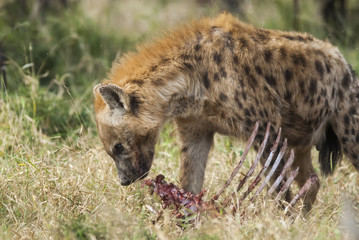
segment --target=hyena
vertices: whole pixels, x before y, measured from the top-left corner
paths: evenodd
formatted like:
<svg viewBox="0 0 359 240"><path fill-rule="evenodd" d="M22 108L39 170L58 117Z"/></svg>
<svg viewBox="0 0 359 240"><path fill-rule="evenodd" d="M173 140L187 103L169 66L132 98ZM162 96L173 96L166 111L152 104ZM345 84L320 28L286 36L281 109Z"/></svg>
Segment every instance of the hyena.
<svg viewBox="0 0 359 240"><path fill-rule="evenodd" d="M152 164L156 140L161 128L166 121L175 120L181 142L181 156L180 185L186 190L196 193L201 192L208 155L213 142L213 137L215 133L238 137L243 140L248 138L256 121L260 122L259 132L254 144L257 149L263 137L267 123L271 122L270 139L273 143L277 131L281 126L283 136L288 139L289 149L295 149L295 159L293 167L299 167L299 174L296 181L300 187L314 171L311 159L311 150L314 145L319 151L319 161L322 172L326 175L332 173L343 152L351 161L355 168L359 169L359 86L354 72L337 48L308 34L263 29L245 24L228 14L222 14L213 19L203 19L182 27L149 44L140 46L136 52L129 53L114 62L109 76L94 88L96 120L99 134L107 153L114 159L122 185L127 185L146 176ZM304 200L306 210L310 209L320 186L319 181L310 190Z"/></svg>

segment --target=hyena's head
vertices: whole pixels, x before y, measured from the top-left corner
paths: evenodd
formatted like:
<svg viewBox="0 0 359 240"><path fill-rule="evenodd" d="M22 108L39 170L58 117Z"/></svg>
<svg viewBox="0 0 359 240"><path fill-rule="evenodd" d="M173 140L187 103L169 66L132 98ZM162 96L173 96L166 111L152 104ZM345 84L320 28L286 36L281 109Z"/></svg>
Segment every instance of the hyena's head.
<svg viewBox="0 0 359 240"><path fill-rule="evenodd" d="M149 126L141 117L140 110L142 104L138 96L133 93L126 93L123 88L113 84L99 85L94 87L96 121L99 135L106 151L113 159L118 170L118 174L122 185L126 186L137 180L146 177L152 164L156 140L158 132L158 128Z"/></svg>

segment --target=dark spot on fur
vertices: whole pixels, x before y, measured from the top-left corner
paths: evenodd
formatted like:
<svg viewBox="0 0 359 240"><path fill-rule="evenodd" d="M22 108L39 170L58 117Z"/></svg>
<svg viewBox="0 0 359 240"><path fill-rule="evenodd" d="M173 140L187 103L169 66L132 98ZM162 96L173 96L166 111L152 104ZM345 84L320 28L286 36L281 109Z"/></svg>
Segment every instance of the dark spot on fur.
<svg viewBox="0 0 359 240"><path fill-rule="evenodd" d="M222 78L226 78L227 76L227 74L224 68L222 66L220 69L220 74Z"/></svg>
<svg viewBox="0 0 359 240"><path fill-rule="evenodd" d="M227 32L223 34L224 44L224 46L226 49L230 49L232 51L234 47L234 42L232 36L232 32Z"/></svg>
<svg viewBox="0 0 359 240"><path fill-rule="evenodd" d="M191 56L187 53L184 53L179 56L184 60L188 60L190 57Z"/></svg>
<svg viewBox="0 0 359 240"><path fill-rule="evenodd" d="M219 29L219 27L215 25L210 28L212 29L210 30L215 31Z"/></svg>
<svg viewBox="0 0 359 240"><path fill-rule="evenodd" d="M273 126L272 124L270 127L270 132L272 135L277 133L277 132Z"/></svg>
<svg viewBox="0 0 359 240"><path fill-rule="evenodd" d="M168 58L162 57L160 63L162 65L167 63L171 60Z"/></svg>
<svg viewBox="0 0 359 240"><path fill-rule="evenodd" d="M219 75L220 74L216 73L214 75L214 81L218 82L220 80Z"/></svg>
<svg viewBox="0 0 359 240"><path fill-rule="evenodd" d="M303 66L304 68L306 65L306 60L303 54L294 54L290 57L292 57L292 60L295 65L299 65L299 64Z"/></svg>
<svg viewBox="0 0 359 240"><path fill-rule="evenodd" d="M253 122L251 119L247 118L245 119L245 123L247 127L248 128L250 128L248 129L252 128Z"/></svg>
<svg viewBox="0 0 359 240"><path fill-rule="evenodd" d="M246 108L245 107L244 112L247 117L251 115L251 114L248 108Z"/></svg>
<svg viewBox="0 0 359 240"><path fill-rule="evenodd" d="M219 97L221 101L226 102L228 99L227 95L223 94L225 93L220 93Z"/></svg>
<svg viewBox="0 0 359 240"><path fill-rule="evenodd" d="M263 74L262 69L260 66L256 65L255 68L256 71L258 75L262 75Z"/></svg>
<svg viewBox="0 0 359 240"><path fill-rule="evenodd" d="M305 93L304 84L303 83L301 84L300 85L299 87L301 92L304 96Z"/></svg>
<svg viewBox="0 0 359 240"><path fill-rule="evenodd" d="M310 94L313 95L317 92L317 83L315 79L312 79L310 83L309 90Z"/></svg>
<svg viewBox="0 0 359 240"><path fill-rule="evenodd" d="M320 95L318 95L317 100L317 105L319 103L321 99ZM322 108L321 111L323 110ZM320 115L322 115L321 113Z"/></svg>
<svg viewBox="0 0 359 240"><path fill-rule="evenodd" d="M187 152L189 147L188 146L184 146L181 150L182 154L183 153Z"/></svg>
<svg viewBox="0 0 359 240"><path fill-rule="evenodd" d="M264 113L265 117L269 118L268 117L269 115L267 110L265 109L264 108Z"/></svg>
<svg viewBox="0 0 359 240"><path fill-rule="evenodd" d="M288 89L285 94L285 96L284 96L286 101L290 101L292 96L292 94Z"/></svg>
<svg viewBox="0 0 359 240"><path fill-rule="evenodd" d="M249 75L250 71L250 69L248 65L244 65L243 67L246 74L247 75Z"/></svg>
<svg viewBox="0 0 359 240"><path fill-rule="evenodd" d="M283 37L289 40L294 41L295 39L295 37L288 35L283 35Z"/></svg>
<svg viewBox="0 0 359 240"><path fill-rule="evenodd" d="M269 40L268 33L265 31L259 30L259 32L257 34L257 38L259 41L264 43L268 41Z"/></svg>
<svg viewBox="0 0 359 240"><path fill-rule="evenodd" d="M327 73L330 73L331 72L331 68L329 63L327 62L326 61L325 65Z"/></svg>
<svg viewBox="0 0 359 240"><path fill-rule="evenodd" d="M314 101L313 97L310 101L310 106L313 107L314 105Z"/></svg>
<svg viewBox="0 0 359 240"><path fill-rule="evenodd" d="M264 50L264 58L267 63L269 63L272 59L272 53L269 49L265 49L267 50Z"/></svg>
<svg viewBox="0 0 359 240"><path fill-rule="evenodd" d="M239 39L243 48L246 48L248 45L248 40L246 38L242 37Z"/></svg>
<svg viewBox="0 0 359 240"><path fill-rule="evenodd" d="M285 79L288 83L289 82L292 80L292 73L288 68L285 72Z"/></svg>
<svg viewBox="0 0 359 240"><path fill-rule="evenodd" d="M215 53L213 56L213 59L216 63L218 65L221 63L222 59L220 54L219 53Z"/></svg>
<svg viewBox="0 0 359 240"><path fill-rule="evenodd" d="M237 66L239 63L239 59L237 55L234 55L233 57L233 61Z"/></svg>
<svg viewBox="0 0 359 240"><path fill-rule="evenodd" d="M164 83L164 81L160 78L158 78L152 81L153 85L158 86L162 86Z"/></svg>
<svg viewBox="0 0 359 240"><path fill-rule="evenodd" d="M359 134L357 134L355 139L356 143L359 143Z"/></svg>
<svg viewBox="0 0 359 240"><path fill-rule="evenodd" d="M141 86L145 83L144 82L143 80L138 80L136 79L131 82L137 85L140 86Z"/></svg>
<svg viewBox="0 0 359 240"><path fill-rule="evenodd" d="M287 52L285 48L286 47L281 47L279 51L282 58L286 58L287 54Z"/></svg>
<svg viewBox="0 0 359 240"><path fill-rule="evenodd" d="M323 78L324 70L322 64L319 60L316 60L315 63L315 68L318 73L319 74L321 78Z"/></svg>
<svg viewBox="0 0 359 240"><path fill-rule="evenodd" d="M349 72L346 72L346 73L343 78L342 81L342 85L345 89L349 89L348 88L350 84L350 76Z"/></svg>
<svg viewBox="0 0 359 240"><path fill-rule="evenodd" d="M349 114L353 115L356 114L356 108L355 107L351 107L349 113Z"/></svg>
<svg viewBox="0 0 359 240"><path fill-rule="evenodd" d="M345 144L348 140L348 138L346 137L342 137L342 139L341 139L343 144Z"/></svg>
<svg viewBox="0 0 359 240"><path fill-rule="evenodd" d="M195 60L198 62L202 61L202 59L203 59L201 55L195 55Z"/></svg>
<svg viewBox="0 0 359 240"><path fill-rule="evenodd" d="M241 109L243 108L243 106L238 97L236 95L235 97L235 101L238 107Z"/></svg>
<svg viewBox="0 0 359 240"><path fill-rule="evenodd" d="M246 100L247 99L247 95L245 91L242 91L242 96L243 100Z"/></svg>
<svg viewBox="0 0 359 240"><path fill-rule="evenodd" d="M351 124L350 123L350 119L348 115L345 115L344 118L344 123L347 125Z"/></svg>
<svg viewBox="0 0 359 240"><path fill-rule="evenodd" d="M159 68L157 67L159 66L155 65L151 67L151 71L155 71Z"/></svg>
<svg viewBox="0 0 359 240"><path fill-rule="evenodd" d="M272 86L273 87L275 87L277 83L276 84L276 80L272 75L268 75L266 76L265 77L265 78L268 84Z"/></svg>
<svg viewBox="0 0 359 240"><path fill-rule="evenodd" d="M352 93L348 96L350 97L350 101L352 101L352 103L355 99L355 95L356 94Z"/></svg>
<svg viewBox="0 0 359 240"><path fill-rule="evenodd" d="M251 111L252 115L256 115L256 111L253 105L250 107L250 113Z"/></svg>
<svg viewBox="0 0 359 240"><path fill-rule="evenodd" d="M324 89L321 89L321 96L323 96L323 97L327 95L327 93L326 89L322 88Z"/></svg>
<svg viewBox="0 0 359 240"><path fill-rule="evenodd" d="M305 42L307 40L301 36L297 36L297 40L303 42Z"/></svg>
<svg viewBox="0 0 359 240"><path fill-rule="evenodd" d="M257 135L258 136L254 137L260 141L263 141L263 135L261 134L257 134Z"/></svg>
<svg viewBox="0 0 359 240"><path fill-rule="evenodd" d="M257 85L258 87L258 83L256 79L257 78L255 78L251 75L249 75L249 80L248 82L250 86L253 90L256 90Z"/></svg>
<svg viewBox="0 0 359 240"><path fill-rule="evenodd" d="M263 89L265 92L269 92L269 90L267 86L265 85L264 84Z"/></svg>
<svg viewBox="0 0 359 240"><path fill-rule="evenodd" d="M343 92L340 88L338 91L338 94L340 101L343 101L344 95L343 96Z"/></svg>
<svg viewBox="0 0 359 240"><path fill-rule="evenodd" d="M188 63L189 62L185 62L183 63L185 67L189 70L193 70L193 68L192 64Z"/></svg>
<svg viewBox="0 0 359 240"><path fill-rule="evenodd" d="M262 110L259 110L259 114L263 119L264 117L264 115Z"/></svg>
<svg viewBox="0 0 359 240"><path fill-rule="evenodd" d="M195 46L195 48L194 48L197 53L201 48L201 45L197 43Z"/></svg>
<svg viewBox="0 0 359 240"><path fill-rule="evenodd" d="M129 94L130 103L130 107L132 112L135 116L137 116L141 102L138 96L137 96L133 93L131 94Z"/></svg>
<svg viewBox="0 0 359 240"><path fill-rule="evenodd" d="M210 82L208 76L208 72L205 72L203 76L203 83L206 89L208 89L210 86Z"/></svg>
<svg viewBox="0 0 359 240"><path fill-rule="evenodd" d="M357 160L358 159L358 155L356 153L352 153L351 156L353 159ZM357 165L356 168L358 167Z"/></svg>
<svg viewBox="0 0 359 240"><path fill-rule="evenodd" d="M332 88L331 98L333 99L335 96L335 88Z"/></svg>

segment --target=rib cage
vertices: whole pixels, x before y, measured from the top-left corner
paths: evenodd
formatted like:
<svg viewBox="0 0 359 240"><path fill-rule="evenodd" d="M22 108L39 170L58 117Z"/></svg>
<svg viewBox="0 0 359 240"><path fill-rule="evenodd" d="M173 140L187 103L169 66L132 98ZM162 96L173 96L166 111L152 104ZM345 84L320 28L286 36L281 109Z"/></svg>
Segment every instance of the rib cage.
<svg viewBox="0 0 359 240"><path fill-rule="evenodd" d="M204 191L197 195L194 195L179 188L175 185L171 183L165 183L163 175L157 176L155 180L145 180L145 184L151 188L151 191L159 195L163 202L164 207L171 205L175 207L174 212L177 217L186 217L208 210L214 210L220 213L220 209L225 210L236 196L240 196L236 201L236 205L232 207L232 212L237 211L242 203L255 188L256 190L249 201L254 202L267 184L269 189L267 194L277 201L280 201L284 195L289 189L299 171L299 167L289 172L289 170L294 161L295 154L293 150L290 151L290 155L286 162L283 158L284 155L287 150L287 139L284 139L282 146L273 164L271 165L273 159L276 154L281 138L281 129L278 131L275 143L271 148L264 165L260 169L257 175L253 180L248 181L255 171L266 147L270 129L270 123L267 124L266 133L255 158L251 166L239 183L235 191L221 201L218 200L225 190L231 183L239 171L243 164L258 132L259 123L257 121L250 137L247 142L240 160L228 179L220 190L208 201L202 201ZM290 209L303 197L313 184L317 182L318 178L316 174L312 174L303 186L286 206L285 213ZM282 161L285 161L284 165L278 177L273 181L269 181ZM157 213L151 206L146 206L150 211ZM280 183L282 187L278 190Z"/></svg>

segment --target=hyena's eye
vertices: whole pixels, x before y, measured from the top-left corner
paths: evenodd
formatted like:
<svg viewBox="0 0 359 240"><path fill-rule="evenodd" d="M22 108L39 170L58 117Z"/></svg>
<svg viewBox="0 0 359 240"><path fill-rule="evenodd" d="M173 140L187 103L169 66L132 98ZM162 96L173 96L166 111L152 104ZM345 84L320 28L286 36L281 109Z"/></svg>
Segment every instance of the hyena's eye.
<svg viewBox="0 0 359 240"><path fill-rule="evenodd" d="M122 144L118 144L116 145L115 145L113 150L113 154L118 155L122 154L124 150L124 148Z"/></svg>

